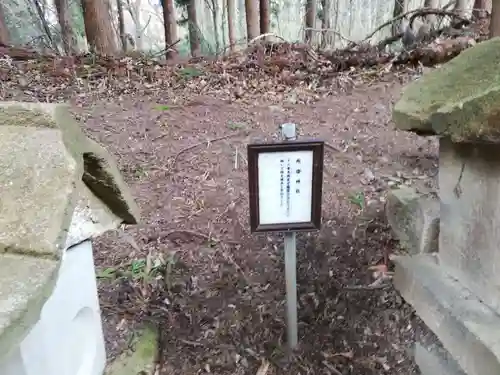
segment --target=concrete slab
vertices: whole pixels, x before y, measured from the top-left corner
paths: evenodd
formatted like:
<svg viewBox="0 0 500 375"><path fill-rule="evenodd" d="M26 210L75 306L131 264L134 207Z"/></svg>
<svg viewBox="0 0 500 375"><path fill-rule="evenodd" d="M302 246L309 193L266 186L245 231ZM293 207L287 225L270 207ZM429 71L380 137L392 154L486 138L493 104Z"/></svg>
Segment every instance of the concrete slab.
<svg viewBox="0 0 500 375"><path fill-rule="evenodd" d="M436 257L428 254L422 254L415 256L403 256L395 258L396 267L394 279L394 284L403 296L415 309L417 313L438 338L464 371L469 375L500 375L500 316L484 304L473 294L455 279L445 273L439 265Z"/></svg>

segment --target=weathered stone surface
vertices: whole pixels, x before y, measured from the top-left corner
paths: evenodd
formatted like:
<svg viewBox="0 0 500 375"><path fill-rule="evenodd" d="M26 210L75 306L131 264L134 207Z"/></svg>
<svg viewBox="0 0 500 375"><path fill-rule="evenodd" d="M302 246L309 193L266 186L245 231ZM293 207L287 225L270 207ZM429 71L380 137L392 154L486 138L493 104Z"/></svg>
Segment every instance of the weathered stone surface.
<svg viewBox="0 0 500 375"><path fill-rule="evenodd" d="M0 254L0 361L8 356L11 350L19 344L29 331L32 325L38 320L41 309L55 284L59 267L59 262L54 260L13 254Z"/></svg>
<svg viewBox="0 0 500 375"><path fill-rule="evenodd" d="M127 224L136 224L139 220L140 214L139 209L127 187L116 164L107 151L101 146L92 140L87 139L83 152L84 170L83 181L92 192L101 200L106 203L111 210Z"/></svg>
<svg viewBox="0 0 500 375"><path fill-rule="evenodd" d="M121 223L137 223L139 212L114 162L106 150L86 137L72 118L65 105L38 103L0 103L0 360L13 348L22 341L38 318L42 307L51 293L56 281L62 253L65 249L82 241L116 227Z"/></svg>
<svg viewBox="0 0 500 375"><path fill-rule="evenodd" d="M65 248L69 248L86 240L100 235L109 230L117 228L123 220L112 212L113 211L99 199L86 187L82 181L77 181L76 185L77 191L77 201L73 212L71 224L68 231Z"/></svg>
<svg viewBox="0 0 500 375"><path fill-rule="evenodd" d="M500 60L500 36L480 43L475 46L464 51L459 55L441 67L426 74L418 80L408 85L399 101L395 105L393 113L393 120L399 129L414 131L423 135L436 134L449 137L455 142L473 142L482 141L500 143L500 73L497 65Z"/></svg>
<svg viewBox="0 0 500 375"><path fill-rule="evenodd" d="M109 206L111 210L127 224L136 224L140 216L139 208L134 201L121 175L115 162L109 153L101 146L86 136L71 115L68 106L64 104L38 103L0 102L0 126L25 127L44 129L53 129L61 132L63 141L67 148L68 152L72 154L77 163L83 163L83 181L96 196Z"/></svg>
<svg viewBox="0 0 500 375"><path fill-rule="evenodd" d="M439 250L440 263L451 275L459 279L462 284L471 290L485 303L500 314L500 251L499 247L500 241L500 204L500 154L496 145L453 144L449 139L440 139L439 184L441 203Z"/></svg>
<svg viewBox="0 0 500 375"><path fill-rule="evenodd" d="M427 346L417 342L415 349L415 362L419 367L422 375L466 375L455 360L451 356L442 346L436 343L432 346Z"/></svg>
<svg viewBox="0 0 500 375"><path fill-rule="evenodd" d="M421 194L411 187L403 186L392 190L388 193L386 207L386 215L390 226L403 247L411 254L426 253L434 252L438 251L439 223L439 202L437 198L428 194Z"/></svg>
<svg viewBox="0 0 500 375"><path fill-rule="evenodd" d="M405 299L415 308L416 312L434 333L467 375L496 375L500 374L500 316L483 303L457 280L447 275L439 265L437 256L422 254L414 256L401 256L394 259L396 266L394 278L394 284Z"/></svg>
<svg viewBox="0 0 500 375"><path fill-rule="evenodd" d="M27 127L0 126L0 252L6 252L46 256L58 258L64 247L68 228L76 201L75 182L84 171L67 151L62 139L60 131L53 129L42 129L35 131Z"/></svg>

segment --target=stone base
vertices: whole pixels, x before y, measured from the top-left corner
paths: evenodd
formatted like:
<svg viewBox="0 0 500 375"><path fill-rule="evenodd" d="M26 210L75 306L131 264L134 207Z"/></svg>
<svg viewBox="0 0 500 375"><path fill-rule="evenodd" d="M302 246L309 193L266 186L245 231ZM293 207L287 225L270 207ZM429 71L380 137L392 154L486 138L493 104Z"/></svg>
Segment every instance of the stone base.
<svg viewBox="0 0 500 375"><path fill-rule="evenodd" d="M409 187L401 186L401 187L390 191L387 198L386 209L387 220L396 236L400 241L402 247L411 254L429 253L438 251L439 226L439 220L440 206L438 198L431 195L424 195Z"/></svg>
<svg viewBox="0 0 500 375"><path fill-rule="evenodd" d="M106 359L98 298L91 242L86 241L65 251L62 261L58 279L52 294L45 303L40 314L40 318L20 345L13 350L13 355L0 363L0 375L103 375Z"/></svg>
<svg viewBox="0 0 500 375"><path fill-rule="evenodd" d="M406 301L414 307L417 313L438 338L460 367L467 375L500 375L500 316L484 304L474 295L457 281L446 274L438 264L437 256L425 254L420 255L395 257L394 261L396 265L394 284ZM419 357L424 357L425 353L420 352ZM442 371L435 374L444 374Z"/></svg>

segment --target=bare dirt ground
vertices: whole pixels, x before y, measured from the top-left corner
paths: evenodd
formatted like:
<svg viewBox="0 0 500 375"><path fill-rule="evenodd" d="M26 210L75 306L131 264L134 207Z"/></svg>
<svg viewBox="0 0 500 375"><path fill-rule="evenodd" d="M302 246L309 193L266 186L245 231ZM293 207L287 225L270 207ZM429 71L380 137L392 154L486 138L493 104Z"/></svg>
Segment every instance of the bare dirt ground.
<svg viewBox="0 0 500 375"><path fill-rule="evenodd" d="M410 351L419 323L413 313L389 283L370 289L377 275L370 267L381 265L389 253L400 251L385 222L383 211L387 190L398 184L416 184L422 190L433 186L437 160L435 141L396 131L390 121L391 109L409 75L393 70L390 63L369 71L352 69L340 74L330 61L298 52L287 45L270 47L204 64L168 66L145 60L80 57L14 61L0 57L0 100L69 101L88 135L107 147L115 156L143 212L143 223L104 235L95 241L95 255L109 360L133 346L135 332L144 324L153 324L160 330L156 375L228 374L328 374L332 375L417 374ZM323 226L320 232L298 235L299 349L291 355L286 350L285 292L282 239L279 235L250 235L249 230L246 147L249 142L277 140L279 133L278 125L291 121L298 124L301 138L322 138L326 143L323 194ZM409 68L412 76L419 69Z"/></svg>
<svg viewBox="0 0 500 375"><path fill-rule="evenodd" d="M255 374L264 361L270 362L269 374L416 374L410 355L417 323L412 311L390 285L373 290L365 287L374 280L368 267L382 263L384 253L398 251L383 217L384 196L392 184L427 182L436 169L435 145L432 141L395 130L390 122L390 110L402 87L398 81L360 86L348 94L340 94L311 104L269 105L238 104L203 96L193 98L181 106L169 105L172 97L142 102L135 97L123 97L121 101L91 103L78 110L89 135L108 147L117 156L124 174L143 211L144 221L141 225L107 235L98 240L94 251L99 271L124 277L102 277L100 287L108 349L112 357L128 346L135 328L146 321L153 321L161 330L159 361L163 374ZM250 235L248 219L246 145L253 140L272 140L278 137L280 124L289 121L298 123L301 137L319 138L327 142L324 177L323 227L320 233L300 234L298 238L299 350L290 357L286 351L285 291L282 240L278 235Z"/></svg>

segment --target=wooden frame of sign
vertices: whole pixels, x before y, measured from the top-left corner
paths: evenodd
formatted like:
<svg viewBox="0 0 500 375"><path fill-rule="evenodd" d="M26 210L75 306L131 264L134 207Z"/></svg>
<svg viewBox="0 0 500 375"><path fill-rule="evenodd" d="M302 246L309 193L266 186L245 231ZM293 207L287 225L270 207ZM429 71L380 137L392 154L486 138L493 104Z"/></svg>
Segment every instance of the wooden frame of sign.
<svg viewBox="0 0 500 375"><path fill-rule="evenodd" d="M289 141L281 143L249 144L247 148L248 156L248 170L250 217L251 232L304 231L320 230L321 224L321 214L324 141L304 141Z"/></svg>

